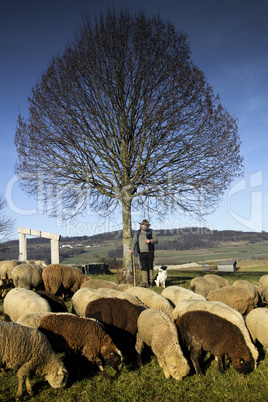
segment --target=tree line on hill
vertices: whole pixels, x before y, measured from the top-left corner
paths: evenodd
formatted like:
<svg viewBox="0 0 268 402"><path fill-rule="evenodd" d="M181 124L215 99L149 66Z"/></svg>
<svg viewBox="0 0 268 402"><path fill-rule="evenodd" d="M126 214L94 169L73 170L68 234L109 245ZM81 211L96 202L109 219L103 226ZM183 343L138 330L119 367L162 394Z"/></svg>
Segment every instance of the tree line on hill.
<svg viewBox="0 0 268 402"><path fill-rule="evenodd" d="M223 231L211 230L207 228L201 228L193 227L191 228L186 228L166 230L162 229L156 231L157 236L163 238L157 245L157 250L188 250L202 248L212 248L221 242L240 242L245 241L251 244L268 240L268 232L247 232L228 230ZM85 247L88 245L99 245L111 240L115 241L115 247L108 252L107 258L122 258L123 253L122 242L122 231L116 231L97 234L93 236L61 237L60 244L69 244L74 246L71 248L60 248L60 261L86 252ZM40 259L49 263L50 259L50 244L49 240L41 238L32 238L27 240L27 254L29 259L36 260ZM0 260L18 259L19 249L19 242L15 240L0 244Z"/></svg>

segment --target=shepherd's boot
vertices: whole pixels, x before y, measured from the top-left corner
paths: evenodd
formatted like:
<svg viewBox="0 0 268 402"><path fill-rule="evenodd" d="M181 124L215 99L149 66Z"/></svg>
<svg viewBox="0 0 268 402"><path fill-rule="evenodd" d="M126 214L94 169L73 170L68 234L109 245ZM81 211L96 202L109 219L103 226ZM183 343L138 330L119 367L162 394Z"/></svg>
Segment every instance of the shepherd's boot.
<svg viewBox="0 0 268 402"><path fill-rule="evenodd" d="M147 271L141 271L141 274L142 282L140 286L143 287L148 287L148 276Z"/></svg>

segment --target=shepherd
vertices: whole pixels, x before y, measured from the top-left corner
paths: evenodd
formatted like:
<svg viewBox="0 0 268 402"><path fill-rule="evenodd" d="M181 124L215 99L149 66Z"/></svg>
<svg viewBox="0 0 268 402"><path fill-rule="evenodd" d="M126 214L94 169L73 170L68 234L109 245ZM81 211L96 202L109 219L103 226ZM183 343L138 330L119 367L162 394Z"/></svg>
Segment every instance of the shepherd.
<svg viewBox="0 0 268 402"><path fill-rule="evenodd" d="M154 231L150 227L148 220L144 219L140 224L140 230L136 232L132 240L130 252L132 255L134 252L135 246L137 246L137 252L139 253L139 257L141 266L142 280L141 287L153 287L153 282L154 278L153 269L154 253L155 249L154 245L158 243L158 239Z"/></svg>

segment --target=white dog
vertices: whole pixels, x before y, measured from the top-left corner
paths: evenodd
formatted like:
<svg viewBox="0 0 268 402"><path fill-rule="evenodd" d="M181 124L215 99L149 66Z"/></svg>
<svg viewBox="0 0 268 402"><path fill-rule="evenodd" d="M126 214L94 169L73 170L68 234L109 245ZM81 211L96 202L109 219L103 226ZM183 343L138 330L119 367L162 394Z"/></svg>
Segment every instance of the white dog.
<svg viewBox="0 0 268 402"><path fill-rule="evenodd" d="M165 288L165 283L167 279L167 266L161 266L158 270L158 272L156 276L155 277L154 282L155 282L157 287L161 286L160 285L164 288Z"/></svg>

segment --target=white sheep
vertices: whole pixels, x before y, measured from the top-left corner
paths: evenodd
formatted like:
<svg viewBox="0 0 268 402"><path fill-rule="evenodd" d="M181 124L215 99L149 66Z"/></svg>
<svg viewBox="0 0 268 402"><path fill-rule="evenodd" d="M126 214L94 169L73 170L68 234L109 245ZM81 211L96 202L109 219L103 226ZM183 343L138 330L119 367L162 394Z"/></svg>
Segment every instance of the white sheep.
<svg viewBox="0 0 268 402"><path fill-rule="evenodd" d="M5 322L0 320L0 363L5 365L8 368L17 370L18 383L18 387L16 395L16 400L20 400L23 392L23 385L25 381L27 392L33 397L33 393L30 381L30 374L33 373L39 376L44 376L45 378L53 388L61 388L65 386L68 378L68 373L64 365L53 350L45 335L39 331L32 328L28 328L12 322Z"/></svg>
<svg viewBox="0 0 268 402"><path fill-rule="evenodd" d="M251 339L243 317L238 311L232 308L221 302L213 301L191 300L184 300L179 303L175 306L173 313L173 319L175 320L183 314L189 311L199 310L203 311L207 311L213 314L215 314L231 322L239 328L250 350L255 361L255 367L258 357L258 352Z"/></svg>
<svg viewBox="0 0 268 402"><path fill-rule="evenodd" d="M249 290L254 301L254 307L261 305L261 297L257 287L250 282L246 280L237 280L233 282L232 286L236 287L240 287L245 288Z"/></svg>
<svg viewBox="0 0 268 402"><path fill-rule="evenodd" d="M248 314L254 307L254 299L251 293L248 289L244 288L231 286L226 286L228 287L224 287L211 291L207 296L207 300L212 301L220 301L235 309L243 315Z"/></svg>
<svg viewBox="0 0 268 402"><path fill-rule="evenodd" d="M198 294L203 295L201 296L206 297L209 292L216 289L227 286L230 286L230 283L225 279L217 275L212 274L208 274L203 277L196 277L191 280L190 285L191 290Z"/></svg>
<svg viewBox="0 0 268 402"><path fill-rule="evenodd" d="M264 307L258 307L251 311L245 318L247 327L251 335L253 342L256 343L256 340L265 347L267 348L268 346L268 309Z"/></svg>
<svg viewBox="0 0 268 402"><path fill-rule="evenodd" d="M48 302L42 297L35 292L34 291L22 288L15 288L10 290L4 298L3 307L5 318L6 320L17 321L19 317L27 313L36 312L51 312L51 308Z"/></svg>
<svg viewBox="0 0 268 402"><path fill-rule="evenodd" d="M45 316L49 314L53 314L50 312L37 312L33 313L27 313L19 317L16 322L17 323L24 326L32 328L37 329L39 328L41 319Z"/></svg>
<svg viewBox="0 0 268 402"><path fill-rule="evenodd" d="M188 289L179 286L173 285L175 286L169 286L164 289L161 294L163 296L176 306L176 304L185 299L206 300L203 296L192 291Z"/></svg>
<svg viewBox="0 0 268 402"><path fill-rule="evenodd" d="M11 277L15 288L35 289L39 289L42 288L43 283L42 276L42 270L41 266L34 263L27 263L18 265L12 270Z"/></svg>
<svg viewBox="0 0 268 402"><path fill-rule="evenodd" d="M174 307L167 298L162 295L161 295L150 289L141 287L132 287L125 290L125 293L127 293L136 297L146 306L150 308L153 308L158 309L164 312L170 316L171 318L173 315L173 309Z"/></svg>
<svg viewBox="0 0 268 402"><path fill-rule="evenodd" d="M96 289L105 287L110 288L121 291L123 291L129 287L131 287L131 285L129 284L118 284L115 282L102 279L98 279L88 278L88 280L81 285L81 288L85 288Z"/></svg>
<svg viewBox="0 0 268 402"><path fill-rule="evenodd" d="M268 302L268 274L261 276L259 280L259 287L261 291L261 294L267 304Z"/></svg>
<svg viewBox="0 0 268 402"><path fill-rule="evenodd" d="M8 283L12 281L12 276L11 278L12 271L16 266L22 263L21 261L15 260L6 260L0 262L0 279L2 282L3 291L1 296L3 297L6 296Z"/></svg>
<svg viewBox="0 0 268 402"><path fill-rule="evenodd" d="M75 292L71 299L72 305L72 312L73 312L77 315L83 317L85 317L85 310L88 303L92 301L100 298L103 297L99 291L95 289L83 288L81 287L80 289Z"/></svg>
<svg viewBox="0 0 268 402"><path fill-rule="evenodd" d="M172 377L179 381L188 374L190 370L189 364L183 354L179 342L177 329L173 320L165 313L157 309L148 309L143 311L140 315L137 322L138 330L136 338L136 344L135 348L137 353L138 365L142 367L141 354L145 342L148 345L156 356L159 364L163 370L166 378Z"/></svg>
<svg viewBox="0 0 268 402"><path fill-rule="evenodd" d="M134 295L129 293L127 288L125 291L121 291L113 289L105 288L99 288L98 291L99 292L102 294L102 297L106 297L111 296L109 297L114 297L127 300L139 307L141 311L146 307L144 303L137 297Z"/></svg>

